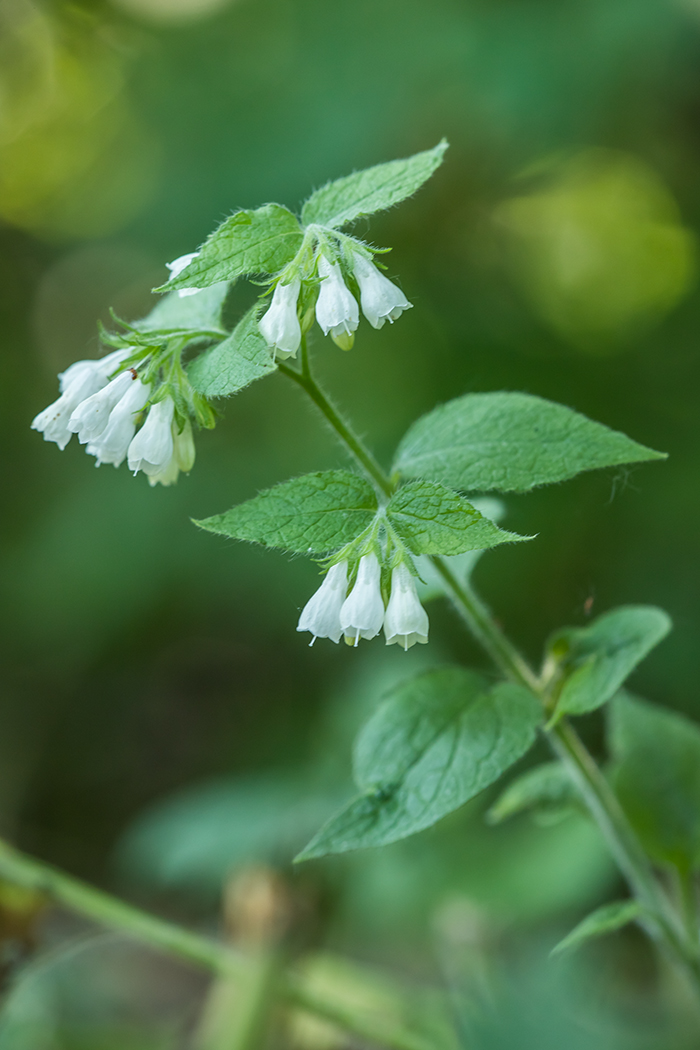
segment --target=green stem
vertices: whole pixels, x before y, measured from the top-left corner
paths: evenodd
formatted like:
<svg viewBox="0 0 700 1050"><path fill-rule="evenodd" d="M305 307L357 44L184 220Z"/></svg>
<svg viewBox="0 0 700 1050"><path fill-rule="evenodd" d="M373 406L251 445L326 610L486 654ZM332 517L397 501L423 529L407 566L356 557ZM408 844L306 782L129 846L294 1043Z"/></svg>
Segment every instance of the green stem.
<svg viewBox="0 0 700 1050"><path fill-rule="evenodd" d="M561 719L554 727L544 731L548 741L576 784L587 807L599 826L618 865L637 899L644 905L647 916L645 927L650 935L664 946L685 971L700 993L700 965L697 948L697 935L690 944L687 934L655 875L638 839L599 768L571 724ZM432 557L432 561L443 581L447 593L467 627L505 676L531 690L542 702L546 711L548 698L544 684L506 636L470 584L459 580L442 557ZM322 391L311 377L307 361L302 374L286 367L281 368L306 391L345 444L384 493L391 495L395 487L362 442L338 415Z"/></svg>
<svg viewBox="0 0 700 1050"><path fill-rule="evenodd" d="M0 878L48 897L59 904L104 926L127 934L155 949L197 965L224 977L245 977L247 961L244 956L210 939L153 916L17 850L0 839ZM280 994L290 1003L325 1019L373 1043L385 1046L391 1050L435 1050L417 1034L373 1016L365 1016L306 988L304 982L296 974L286 974L280 981Z"/></svg>

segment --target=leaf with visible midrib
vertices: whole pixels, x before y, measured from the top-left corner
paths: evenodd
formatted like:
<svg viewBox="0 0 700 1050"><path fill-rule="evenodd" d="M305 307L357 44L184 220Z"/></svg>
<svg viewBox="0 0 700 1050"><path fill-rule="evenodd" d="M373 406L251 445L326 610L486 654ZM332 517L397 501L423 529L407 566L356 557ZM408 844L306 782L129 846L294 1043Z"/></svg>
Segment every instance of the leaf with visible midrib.
<svg viewBox="0 0 700 1050"><path fill-rule="evenodd" d="M542 718L540 704L528 690L507 682L491 687L483 677L462 668L451 667L429 672L399 686L386 699L360 733L355 748L355 779L364 793L325 825L297 859L304 860L332 853L388 844L423 830L468 801L494 781L530 748Z"/></svg>
<svg viewBox="0 0 700 1050"><path fill-rule="evenodd" d="M258 320L259 305L255 304L241 319L231 334L221 342L205 351L190 363L187 370L188 377L196 390L208 397L228 396L246 387L252 382L276 371L277 366L266 342L259 331Z"/></svg>
<svg viewBox="0 0 700 1050"><path fill-rule="evenodd" d="M295 552L324 554L334 551L354 539L370 524L377 510L376 494L367 481L347 471L329 471L309 474L283 483L261 493L256 497L226 512L194 523L207 530L230 537Z"/></svg>
<svg viewBox="0 0 700 1050"><path fill-rule="evenodd" d="M147 316L139 321L135 322L134 327L142 331L185 329L195 330L220 328L223 305L230 287L229 282L221 282L190 296L180 297L176 291L161 298Z"/></svg>
<svg viewBox="0 0 700 1050"><path fill-rule="evenodd" d="M526 491L537 486L568 479L583 471L667 457L566 407L529 394L504 392L465 395L435 409L414 423L399 444L394 468L407 477L422 477L467 491Z"/></svg>
<svg viewBox="0 0 700 1050"><path fill-rule="evenodd" d="M302 211L302 221L306 226L313 223L338 228L359 217L389 208L415 193L441 163L448 144L444 139L434 148L405 159L390 161L350 175L330 183L314 192L304 205Z"/></svg>

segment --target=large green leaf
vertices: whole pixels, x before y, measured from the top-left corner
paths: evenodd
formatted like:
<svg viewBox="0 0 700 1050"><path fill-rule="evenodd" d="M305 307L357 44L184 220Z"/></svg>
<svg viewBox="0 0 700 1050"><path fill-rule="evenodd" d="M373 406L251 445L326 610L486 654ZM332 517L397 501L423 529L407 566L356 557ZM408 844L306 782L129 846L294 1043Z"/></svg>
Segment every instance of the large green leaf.
<svg viewBox="0 0 700 1050"><path fill-rule="evenodd" d="M142 320L135 322L134 327L144 331L184 329L203 330L221 328L221 313L230 286L229 282L224 281L202 290L195 295L180 297L177 292L172 292L162 297L148 315Z"/></svg>
<svg viewBox="0 0 700 1050"><path fill-rule="evenodd" d="M492 686L481 676L461 668L449 667L422 674L392 691L362 730L356 743L354 759L355 780L363 793L329 821L297 859L301 860L361 848L384 845L421 831L465 803L494 781L530 748L542 718L540 704L525 688L505 682Z"/></svg>
<svg viewBox="0 0 700 1050"><path fill-rule="evenodd" d="M556 715L581 714L596 709L611 699L637 665L669 632L672 626L670 618L663 610L652 606L626 606L611 611L597 618L590 626L583 628L567 628L556 634L549 644L549 651L559 663L564 676L556 707Z"/></svg>
<svg viewBox="0 0 700 1050"><path fill-rule="evenodd" d="M644 915L644 910L641 904L635 900L623 900L609 903L600 907L586 917L561 941L556 945L551 954L557 954L577 948L587 941L614 932L639 919Z"/></svg>
<svg viewBox="0 0 700 1050"><path fill-rule="evenodd" d="M465 395L437 408L414 423L403 438L397 451L395 468L407 477L424 477L459 489L477 491L526 491L536 486L570 478L582 471L641 461L665 458L663 454L638 444L623 434L609 429L564 406L524 393L497 392Z"/></svg>
<svg viewBox="0 0 700 1050"><path fill-rule="evenodd" d="M435 482L421 480L405 484L391 499L386 510L389 520L413 554L442 555L451 556L478 549L486 549L502 543L529 539L500 529L455 491Z"/></svg>
<svg viewBox="0 0 700 1050"><path fill-rule="evenodd" d="M200 354L188 367L188 376L194 388L207 397L221 397L235 393L256 380L274 372L277 366L266 342L260 333L257 321L259 308L256 304L244 315L228 338Z"/></svg>
<svg viewBox="0 0 700 1050"><path fill-rule="evenodd" d="M376 494L368 482L359 476L346 471L330 471L309 474L283 483L261 493L256 497L223 513L195 523L203 528L229 537L296 552L321 554L333 551L357 537L371 522L377 510Z"/></svg>
<svg viewBox="0 0 700 1050"><path fill-rule="evenodd" d="M651 703L634 698L623 692L616 697L611 705L610 742L614 760L614 788L626 813L651 857L658 861L671 863L684 870L700 867L700 727L682 715Z"/></svg>
<svg viewBox="0 0 700 1050"><path fill-rule="evenodd" d="M248 274L275 274L293 258L301 245L302 233L297 218L287 209L277 204L267 204L255 210L242 210L227 218L209 237L190 264L177 276L161 287L158 291L193 287L202 288Z"/></svg>
<svg viewBox="0 0 700 1050"><path fill-rule="evenodd" d="M434 148L401 160L396 160L357 172L326 185L313 193L302 209L302 221L306 226L313 223L338 228L359 217L389 208L415 193L441 163L448 143L444 140Z"/></svg>

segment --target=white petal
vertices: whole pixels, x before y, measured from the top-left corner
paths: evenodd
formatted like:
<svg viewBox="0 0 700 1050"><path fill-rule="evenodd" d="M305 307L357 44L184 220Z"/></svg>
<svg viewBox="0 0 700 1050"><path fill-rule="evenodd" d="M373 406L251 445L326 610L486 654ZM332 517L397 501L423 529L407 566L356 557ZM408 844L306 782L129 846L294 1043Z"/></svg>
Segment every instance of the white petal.
<svg viewBox="0 0 700 1050"><path fill-rule="evenodd" d="M43 433L45 440L56 442L60 449L64 449L73 434L68 425L71 416L80 403L103 387L106 381L102 374L95 367L77 369L72 373L67 384L64 384L64 391L58 399L35 417L30 427Z"/></svg>
<svg viewBox="0 0 700 1050"><path fill-rule="evenodd" d="M144 384L137 378L111 412L106 427L99 436L87 445L86 451L97 458L97 467L103 463L112 463L116 468L126 459L127 451L136 431L136 417L148 400L151 390L150 386Z"/></svg>
<svg viewBox="0 0 700 1050"><path fill-rule="evenodd" d="M360 638L370 639L375 637L381 629L384 618L384 606L380 586L381 569L376 554L372 553L362 557L359 564L356 581L350 594L343 604L340 611L340 626L347 640L357 644Z"/></svg>
<svg viewBox="0 0 700 1050"><path fill-rule="evenodd" d="M187 421L182 432L178 433L174 420L171 426L173 441L173 450L171 458L164 468L158 473L149 475L148 480L151 487L159 484L166 486L174 484L177 480L181 471L188 472L192 468L195 458L195 449L191 424Z"/></svg>
<svg viewBox="0 0 700 1050"><path fill-rule="evenodd" d="M297 314L297 304L300 288L300 280L296 279L287 284L278 283L275 288L269 308L259 323L261 333L270 347L274 347L281 355L291 356L296 354L301 342L301 329Z"/></svg>
<svg viewBox="0 0 700 1050"><path fill-rule="evenodd" d="M428 640L429 623L428 617L418 598L414 579L408 567L402 563L392 570L391 596L387 607L384 625L386 644L399 644L406 650L416 643L425 644Z"/></svg>
<svg viewBox="0 0 700 1050"><path fill-rule="evenodd" d="M128 446L128 468L136 474L141 469L145 474L154 476L163 472L170 462L173 452L172 422L174 410L174 402L169 396L151 408L144 424Z"/></svg>
<svg viewBox="0 0 700 1050"><path fill-rule="evenodd" d="M312 644L316 637L332 639L337 644L342 633L340 621L340 610L345 600L347 589L347 562L341 562L330 568L321 585L304 607L297 626L297 631L309 631L313 634Z"/></svg>
<svg viewBox="0 0 700 1050"><path fill-rule="evenodd" d="M316 308L316 318L325 335L331 331L333 335L350 334L357 329L359 322L359 308L356 300L344 283L340 266L336 263L329 262L325 257L320 256L318 266L319 277L325 278L321 281Z"/></svg>
<svg viewBox="0 0 700 1050"><path fill-rule="evenodd" d="M401 290L380 272L377 267L358 252L353 259L353 271L360 289L362 312L373 327L380 329L387 319L392 322L400 317L402 312L412 307Z"/></svg>
<svg viewBox="0 0 700 1050"><path fill-rule="evenodd" d="M134 381L134 375L129 371L121 373L104 387L81 402L72 414L68 423L68 429L77 434L81 444L92 441L101 434L107 424L111 411L126 393Z"/></svg>

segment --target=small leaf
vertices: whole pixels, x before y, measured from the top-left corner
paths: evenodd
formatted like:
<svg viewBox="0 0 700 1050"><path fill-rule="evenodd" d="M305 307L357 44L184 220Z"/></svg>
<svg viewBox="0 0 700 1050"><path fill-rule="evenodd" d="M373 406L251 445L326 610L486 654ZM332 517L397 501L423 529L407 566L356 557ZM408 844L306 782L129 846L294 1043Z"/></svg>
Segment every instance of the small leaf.
<svg viewBox="0 0 700 1050"><path fill-rule="evenodd" d="M489 823L496 824L522 812L532 809L561 812L577 805L579 797L572 779L562 764L556 760L538 766L526 772L511 782L487 812L486 818Z"/></svg>
<svg viewBox="0 0 700 1050"><path fill-rule="evenodd" d="M554 948L551 953L553 955L576 948L586 941L614 932L639 919L644 913L643 907L636 900L625 900L612 902L597 909L586 917L561 941Z"/></svg>
<svg viewBox="0 0 700 1050"><path fill-rule="evenodd" d="M672 625L669 617L664 611L652 606L625 606L602 615L587 628L570 628L557 633L549 644L550 651L563 665L565 676L554 714L581 714L596 709L611 699L637 665L669 632Z"/></svg>
<svg viewBox="0 0 700 1050"><path fill-rule="evenodd" d="M242 210L227 218L209 237L190 264L176 277L170 280L157 291L194 287L203 288L247 274L275 274L293 258L301 245L302 233L297 219L289 210L277 204L267 204L255 210Z"/></svg>
<svg viewBox="0 0 700 1050"><path fill-rule="evenodd" d="M611 703L610 744L614 759L613 787L626 813L650 856L658 862L674 864L682 870L700 867L700 727L682 715L654 704L637 699L623 692Z"/></svg>
<svg viewBox="0 0 700 1050"><path fill-rule="evenodd" d="M414 194L433 173L441 163L448 143L444 140L434 148L414 155L410 158L388 162L350 175L330 183L313 193L302 209L302 221L306 226L313 223L338 228L361 216L369 215L392 206Z"/></svg>
<svg viewBox="0 0 700 1050"><path fill-rule="evenodd" d="M528 394L498 392L465 395L435 409L415 422L403 438L397 451L395 469L408 477L424 477L463 490L525 492L537 486L571 478L582 471L666 457L564 406Z"/></svg>
<svg viewBox="0 0 700 1050"><path fill-rule="evenodd" d="M259 307L257 303L244 315L228 338L206 350L189 364L187 371L190 381L196 390L208 397L221 397L235 393L256 380L274 372L277 366L264 339L260 333L257 321Z"/></svg>
<svg viewBox="0 0 700 1050"><path fill-rule="evenodd" d="M455 491L437 483L422 480L405 484L391 499L387 507L387 517L413 554L454 556L469 551L489 548L502 543L529 539L500 529Z"/></svg>
<svg viewBox="0 0 700 1050"><path fill-rule="evenodd" d="M370 524L377 510L377 500L373 488L362 478L345 470L309 474L283 483L261 493L256 497L224 513L194 523L205 529L227 536L293 552L321 554L331 552L354 539Z"/></svg>
<svg viewBox="0 0 700 1050"><path fill-rule="evenodd" d="M224 281L202 290L195 295L180 297L176 291L161 298L150 313L142 320L135 322L134 327L144 331L183 329L203 330L210 329L220 329L222 309L230 287L229 283Z"/></svg>
<svg viewBox="0 0 700 1050"><path fill-rule="evenodd" d="M321 829L297 860L362 848L384 845L406 837L428 827L478 794L530 749L542 717L540 705L528 690L506 682L492 687L481 676L461 668L446 667L419 676L392 691L360 733L355 746L354 764L356 781L363 793Z"/></svg>

